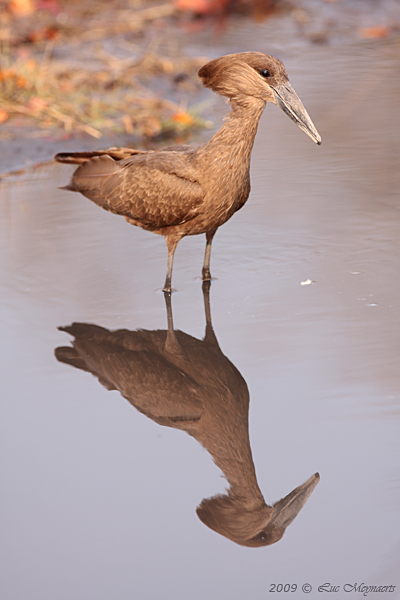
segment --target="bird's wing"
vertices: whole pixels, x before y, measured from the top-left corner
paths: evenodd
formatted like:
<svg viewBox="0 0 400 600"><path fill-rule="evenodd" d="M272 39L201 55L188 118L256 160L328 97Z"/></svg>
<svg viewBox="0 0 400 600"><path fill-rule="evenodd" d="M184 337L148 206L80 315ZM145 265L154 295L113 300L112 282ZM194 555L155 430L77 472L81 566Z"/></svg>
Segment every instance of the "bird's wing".
<svg viewBox="0 0 400 600"><path fill-rule="evenodd" d="M80 192L107 210L124 216L149 228L160 228L184 223L197 215L206 195L198 179L198 173L193 158L193 150L185 151L170 150L165 152L153 152L134 155L117 162L108 155L96 156L85 162L76 170L67 189Z"/></svg>
<svg viewBox="0 0 400 600"><path fill-rule="evenodd" d="M196 420L200 418L203 410L201 398L201 388L194 380L166 358L154 352L129 350L110 341L102 340L77 338L73 343L73 348L56 348L56 356L59 360L91 373L96 376L107 389L116 389L132 404L139 410L151 417L157 418L161 417L176 420Z"/></svg>

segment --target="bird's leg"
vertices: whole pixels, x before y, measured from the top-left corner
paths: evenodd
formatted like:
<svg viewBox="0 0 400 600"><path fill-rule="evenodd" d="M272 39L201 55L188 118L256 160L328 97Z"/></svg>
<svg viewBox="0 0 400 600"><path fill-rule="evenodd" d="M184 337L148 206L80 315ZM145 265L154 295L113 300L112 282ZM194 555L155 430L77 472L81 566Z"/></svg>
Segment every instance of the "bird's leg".
<svg viewBox="0 0 400 600"><path fill-rule="evenodd" d="M166 305L167 314L167 318L168 332L170 332L174 331L173 319L172 310L171 295L165 292L164 296Z"/></svg>
<svg viewBox="0 0 400 600"><path fill-rule="evenodd" d="M211 247L213 238L217 230L217 229L210 231L206 232L206 247L204 260L202 272L202 279L205 281L211 281L210 265Z"/></svg>
<svg viewBox="0 0 400 600"><path fill-rule="evenodd" d="M211 281L209 280L205 280L202 284L203 297L204 301L204 306L206 321L206 326L212 326L211 320L210 299L210 293Z"/></svg>
<svg viewBox="0 0 400 600"><path fill-rule="evenodd" d="M182 236L170 235L166 235L166 241L168 252L168 261L167 272L164 286L163 291L169 294L172 292L171 283L173 265L174 255L177 246Z"/></svg>
<svg viewBox="0 0 400 600"><path fill-rule="evenodd" d="M177 355L181 355L181 349L174 330L173 321L171 299L171 293L164 293L165 303L166 303L168 327L166 339L164 348L166 352Z"/></svg>
<svg viewBox="0 0 400 600"><path fill-rule="evenodd" d="M204 305L206 321L206 329L205 334L204 341L216 345L218 349L219 347L213 328L211 319L210 298L210 294L211 280L204 280L202 286L203 295L204 301Z"/></svg>

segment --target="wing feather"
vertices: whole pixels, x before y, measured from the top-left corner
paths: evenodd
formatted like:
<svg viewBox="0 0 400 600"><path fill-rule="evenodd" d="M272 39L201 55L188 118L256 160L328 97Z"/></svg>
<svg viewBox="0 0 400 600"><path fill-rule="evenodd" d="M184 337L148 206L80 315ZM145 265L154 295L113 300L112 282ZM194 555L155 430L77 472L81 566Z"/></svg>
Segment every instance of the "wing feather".
<svg viewBox="0 0 400 600"><path fill-rule="evenodd" d="M182 151L172 149L164 152L153 152L138 154L117 161L107 154L98 155L83 162L74 173L70 183L65 189L80 192L105 209L123 216L129 220L135 221L147 228L160 228L183 223L197 215L204 199L205 194L199 182L194 157L194 149Z"/></svg>

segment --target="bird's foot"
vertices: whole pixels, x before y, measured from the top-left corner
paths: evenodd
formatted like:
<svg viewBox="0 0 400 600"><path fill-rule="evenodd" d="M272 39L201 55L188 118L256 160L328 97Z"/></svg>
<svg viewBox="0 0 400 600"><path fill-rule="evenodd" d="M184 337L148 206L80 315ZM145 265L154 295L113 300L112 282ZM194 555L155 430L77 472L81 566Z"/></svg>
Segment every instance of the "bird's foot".
<svg viewBox="0 0 400 600"><path fill-rule="evenodd" d="M167 276L165 280L163 289L162 291L167 294L171 294L173 290L172 291L171 280L171 274L167 272Z"/></svg>
<svg viewBox="0 0 400 600"><path fill-rule="evenodd" d="M204 269L203 267L202 274L202 280L205 281L211 281L211 274L209 269Z"/></svg>

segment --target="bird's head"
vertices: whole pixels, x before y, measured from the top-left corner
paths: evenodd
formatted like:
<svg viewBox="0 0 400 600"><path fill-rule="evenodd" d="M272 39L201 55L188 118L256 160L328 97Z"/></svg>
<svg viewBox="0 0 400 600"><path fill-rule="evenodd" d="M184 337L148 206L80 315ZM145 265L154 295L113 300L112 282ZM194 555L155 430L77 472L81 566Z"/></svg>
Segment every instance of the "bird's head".
<svg viewBox="0 0 400 600"><path fill-rule="evenodd" d="M198 74L204 86L221 95L228 97L232 103L242 104L251 98L260 100L264 103L269 102L276 104L317 144L321 144L321 138L311 120L300 99L290 84L284 65L280 60L261 52L244 52L224 56L210 61L199 70Z"/></svg>
<svg viewBox="0 0 400 600"><path fill-rule="evenodd" d="M241 545L251 547L259 547L273 544L280 540L284 534L287 527L291 524L307 501L319 481L319 475L317 472L308 480L272 506L268 506L264 501L258 500L250 503L249 499L238 498L229 494L219 495L203 500L197 509L197 515L203 523L216 532Z"/></svg>

